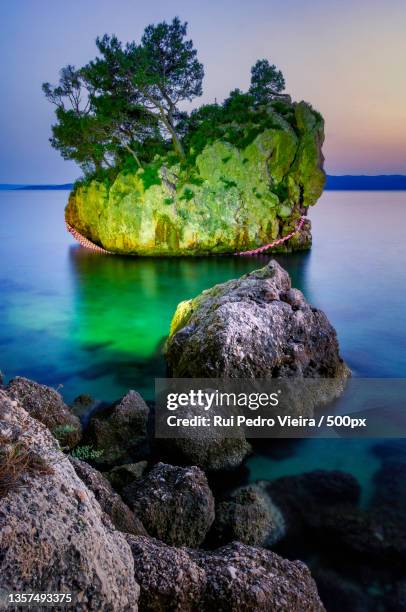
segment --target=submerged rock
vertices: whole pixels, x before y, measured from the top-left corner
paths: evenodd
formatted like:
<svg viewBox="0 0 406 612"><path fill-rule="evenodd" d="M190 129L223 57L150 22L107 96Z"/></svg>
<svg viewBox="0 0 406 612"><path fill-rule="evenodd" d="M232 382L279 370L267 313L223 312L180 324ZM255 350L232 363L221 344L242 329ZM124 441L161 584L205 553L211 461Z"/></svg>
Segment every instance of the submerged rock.
<svg viewBox="0 0 406 612"><path fill-rule="evenodd" d="M114 253L145 255L192 255L208 253L226 253L255 248L287 234L296 228L301 216L321 195L325 180L321 148L324 138L324 122L320 115L304 102L290 104L273 104L258 111L258 121L250 125L224 126L222 139L207 143L200 153L190 151L190 165L186 167L167 157L158 158L138 171L122 171L111 185L94 180L87 184L78 184L70 196L65 215L67 223L87 238ZM310 222L306 221L300 232L278 248L283 251L309 248L311 243ZM238 147L233 141L232 133L236 130L245 135Z"/></svg>
<svg viewBox="0 0 406 612"><path fill-rule="evenodd" d="M299 290L291 288L290 276L274 259L266 266L235 280L231 280L204 291L194 299L180 303L172 320L170 334L166 347L166 359L170 374L176 378L239 378L246 379L276 377L293 378L332 379L330 383L320 389L330 399L341 393L344 381L349 371L340 356L336 332L322 311L310 305Z"/></svg>
<svg viewBox="0 0 406 612"><path fill-rule="evenodd" d="M139 393L131 390L116 404L106 411L99 413L91 418L86 435L86 441L94 447L100 455L94 459L97 464L112 465L136 459L146 451L147 441L147 428L149 409Z"/></svg>
<svg viewBox="0 0 406 612"><path fill-rule="evenodd" d="M139 589L134 577L134 563L131 551L123 535L115 530L93 495L77 475L67 456L60 451L58 444L46 427L29 415L18 402L12 401L0 390L0 431L2 446L7 451L0 458L0 592L69 592L73 593L75 610L82 611L136 612Z"/></svg>
<svg viewBox="0 0 406 612"><path fill-rule="evenodd" d="M12 399L20 402L24 409L34 418L46 425L53 435L60 441L61 445L71 448L78 444L82 435L82 429L80 421L70 410L64 402L62 397L57 391L53 389L22 377L16 377L9 382L5 389L8 396Z"/></svg>
<svg viewBox="0 0 406 612"><path fill-rule="evenodd" d="M275 502L282 512L285 522L286 530L291 535L297 533L303 538L303 533L308 533L309 528L320 528L324 524L325 512L331 509L333 514L343 509L352 509L360 502L361 488L356 478L351 474L337 470L316 470L301 474L282 477L269 482L262 481L261 486L263 490L268 492L269 496Z"/></svg>
<svg viewBox="0 0 406 612"><path fill-rule="evenodd" d="M140 537L126 536L134 555L135 577L140 586L140 609L155 612L171 612L175 610L185 612L247 612L258 611L286 612L290 611L323 612L324 608L319 598L316 586L307 567L301 562L284 560L273 552L244 545L237 542L211 552L174 548L156 540Z"/></svg>
<svg viewBox="0 0 406 612"><path fill-rule="evenodd" d="M205 475L199 468L194 466L183 468L162 463L158 463L142 480L137 480L124 489L124 498L134 510L135 514L139 517L149 534L169 544L180 546L199 546L203 541L214 519L214 499Z"/></svg>
<svg viewBox="0 0 406 612"><path fill-rule="evenodd" d="M270 546L278 541L284 534L286 529L284 519L280 510L271 500L259 485L249 485L235 490L226 500L219 502L216 506L216 516L212 531L213 536L218 544L225 544L236 540L245 544L257 546Z"/></svg>
<svg viewBox="0 0 406 612"><path fill-rule="evenodd" d="M376 598L369 599L369 593L358 584L330 569L318 569L312 572L317 584L318 590L324 604L329 612L342 612L346 610L353 612L366 612L379 609L385 610L387 608L378 608Z"/></svg>
<svg viewBox="0 0 406 612"><path fill-rule="evenodd" d="M88 463L72 457L70 459L77 475L94 494L102 509L109 517L116 528L120 531L135 535L147 535L147 534L141 522L128 507L114 490L108 480L99 472L93 468Z"/></svg>

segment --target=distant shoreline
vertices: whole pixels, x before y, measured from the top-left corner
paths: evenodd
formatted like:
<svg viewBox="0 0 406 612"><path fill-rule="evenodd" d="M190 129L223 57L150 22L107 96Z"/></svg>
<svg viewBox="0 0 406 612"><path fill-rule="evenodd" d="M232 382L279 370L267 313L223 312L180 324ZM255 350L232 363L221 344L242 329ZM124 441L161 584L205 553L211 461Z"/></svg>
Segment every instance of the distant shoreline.
<svg viewBox="0 0 406 612"><path fill-rule="evenodd" d="M55 185L51 184L47 185L48 184L41 185L19 184L0 184L0 191L14 191L37 190L71 190L73 187L73 183L66 183L64 184Z"/></svg>
<svg viewBox="0 0 406 612"><path fill-rule="evenodd" d="M359 175L327 175L325 190L328 191L402 191L406 190L406 175L377 175L373 176ZM39 190L71 190L73 187L73 183L65 183L63 184L44 184L40 185L30 184L0 184L0 191L16 191Z"/></svg>

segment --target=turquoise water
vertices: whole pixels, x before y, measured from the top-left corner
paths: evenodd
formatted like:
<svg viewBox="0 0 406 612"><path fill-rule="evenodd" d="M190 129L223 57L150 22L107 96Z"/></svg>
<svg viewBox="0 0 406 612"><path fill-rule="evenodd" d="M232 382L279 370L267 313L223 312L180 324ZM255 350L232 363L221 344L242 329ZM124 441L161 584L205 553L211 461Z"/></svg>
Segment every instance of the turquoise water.
<svg viewBox="0 0 406 612"><path fill-rule="evenodd" d="M230 257L191 259L136 259L103 256L87 252L76 246L64 229L63 213L67 192L0 192L0 296L0 367L8 378L20 374L58 388L69 402L79 393L87 393L100 400L114 400L132 387L151 398L154 377L165 374L161 347L177 302L193 296L205 288L264 265L269 257L243 258ZM314 243L312 252L276 258L289 270L294 285L302 290L310 301L324 310L337 330L343 356L357 377L406 377L406 192L326 192L311 213ZM370 477L376 467L368 442L341 440L308 440L300 443L292 456L280 460L261 453L248 461L252 479L277 476L322 467L338 467L354 471L364 485L364 495L368 495Z"/></svg>

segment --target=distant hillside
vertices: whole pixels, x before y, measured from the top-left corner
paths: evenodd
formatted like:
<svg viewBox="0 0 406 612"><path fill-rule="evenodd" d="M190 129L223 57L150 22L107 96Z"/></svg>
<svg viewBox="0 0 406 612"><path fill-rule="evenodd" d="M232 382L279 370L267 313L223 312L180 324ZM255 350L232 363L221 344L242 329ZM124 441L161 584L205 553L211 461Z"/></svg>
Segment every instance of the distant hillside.
<svg viewBox="0 0 406 612"><path fill-rule="evenodd" d="M65 184L55 185L49 184L51 185L32 185L10 184L0 184L0 190L71 190L74 184L70 183L67 183Z"/></svg>
<svg viewBox="0 0 406 612"><path fill-rule="evenodd" d="M406 175L387 175L365 176L356 176L350 175L334 176L328 175L325 187L326 190L406 190Z"/></svg>

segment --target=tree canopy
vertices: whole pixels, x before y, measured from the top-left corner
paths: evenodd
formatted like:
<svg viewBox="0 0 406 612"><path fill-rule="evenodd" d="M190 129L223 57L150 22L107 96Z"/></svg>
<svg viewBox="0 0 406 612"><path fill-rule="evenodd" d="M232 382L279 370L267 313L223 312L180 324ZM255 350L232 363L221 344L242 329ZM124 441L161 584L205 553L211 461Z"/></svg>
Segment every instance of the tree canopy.
<svg viewBox="0 0 406 612"><path fill-rule="evenodd" d="M182 108L182 104L202 95L203 67L199 61L192 40L187 38L187 24L175 17L171 23L163 22L146 27L140 41L124 44L114 35L105 35L96 39L98 56L80 69L70 65L61 70L58 85L44 83L42 87L46 98L56 106L57 123L53 125L51 143L65 159L73 159L79 164L86 175L98 174L128 164L140 167L152 160L157 153L162 154L172 149L182 163L185 159L185 147L192 149L203 137L214 138L222 134L219 123L241 121L253 106L265 103L281 94L285 86L283 74L266 60L258 60L251 70L251 84L248 94L234 89L222 105L206 105L188 114Z"/></svg>
<svg viewBox="0 0 406 612"><path fill-rule="evenodd" d="M255 102L260 103L264 103L276 98L285 97L282 93L285 88L285 80L282 73L275 65L271 65L267 59L257 60L257 61L251 69L251 84L249 92L254 98Z"/></svg>

